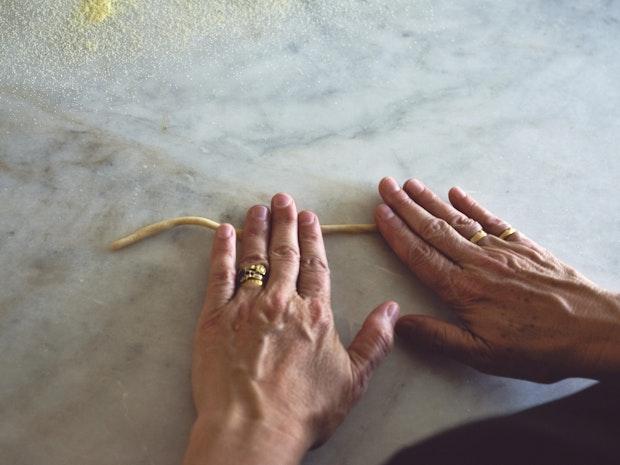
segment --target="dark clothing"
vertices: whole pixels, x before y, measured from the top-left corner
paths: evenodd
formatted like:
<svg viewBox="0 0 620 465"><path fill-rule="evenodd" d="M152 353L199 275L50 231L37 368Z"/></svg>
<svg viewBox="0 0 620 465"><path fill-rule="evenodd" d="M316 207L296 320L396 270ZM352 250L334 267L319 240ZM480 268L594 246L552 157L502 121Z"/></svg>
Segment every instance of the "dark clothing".
<svg viewBox="0 0 620 465"><path fill-rule="evenodd" d="M568 397L511 415L481 421L459 427L436 436L399 452L385 465L578 465L620 465L620 384L598 384Z"/></svg>

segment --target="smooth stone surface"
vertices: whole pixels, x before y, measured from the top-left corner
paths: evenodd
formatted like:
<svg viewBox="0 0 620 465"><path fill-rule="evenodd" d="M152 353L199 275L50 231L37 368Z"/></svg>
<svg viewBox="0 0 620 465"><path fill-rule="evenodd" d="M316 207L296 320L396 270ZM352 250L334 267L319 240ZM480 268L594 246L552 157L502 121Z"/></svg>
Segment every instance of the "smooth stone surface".
<svg viewBox="0 0 620 465"><path fill-rule="evenodd" d="M179 464L193 416L189 380L191 337L205 287L211 232L190 227L173 230L116 254L105 249L109 242L142 225L175 215L202 215L240 225L246 208L282 190L292 193L301 207L316 210L324 223L371 222L378 178L390 174L401 180L416 175L441 194L456 184L602 285L618 291L620 243L615 232L620 229L618 181L620 176L619 3L594 1L571 4L530 0L498 2L348 2L356 15L322 16L310 6L293 12L274 32L260 31L234 40L225 36L175 57L183 66L162 66L143 76L138 65L120 80L47 87L0 76L0 416L1 461L15 465L83 463ZM514 411L574 391L586 383L577 379L547 386L483 375L439 357L412 353L399 346L376 375L367 394L329 443L308 455L304 464L378 465L400 447L448 427L491 414ZM446 315L450 312L422 287L377 236L329 237L327 244L333 275L335 321L344 341L349 342L373 306L391 297L401 303L403 311Z"/></svg>

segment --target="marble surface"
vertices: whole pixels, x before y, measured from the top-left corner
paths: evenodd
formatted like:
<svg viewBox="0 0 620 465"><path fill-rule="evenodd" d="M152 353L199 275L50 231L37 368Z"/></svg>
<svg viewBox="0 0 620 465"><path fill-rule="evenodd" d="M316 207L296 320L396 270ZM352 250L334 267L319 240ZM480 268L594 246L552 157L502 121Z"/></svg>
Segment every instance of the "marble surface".
<svg viewBox="0 0 620 465"><path fill-rule="evenodd" d="M0 462L4 464L179 464L193 416L189 385L190 339L204 291L211 232L191 227L177 229L115 254L106 249L108 242L144 224L171 216L194 213L239 224L247 207L283 190L292 193L301 207L316 210L324 222L369 222L378 199L375 186L380 176L419 177L440 193L457 184L603 286L619 291L620 167L620 2L478 1L335 1L299 3L273 26L195 41L167 64L168 54L155 52L107 78L79 81L89 70L65 70L74 80L38 80L20 72L0 76ZM377 465L402 446L451 426L490 414L512 411L572 392L585 384L582 379L542 385L487 376L439 357L408 353L400 344L375 377L366 396L328 444L308 455L304 464ZM344 341L350 341L368 311L387 297L400 301L403 311L447 315L448 310L414 280L378 237L329 237L327 244L333 275L335 318ZM20 69L16 53L0 55L2 69Z"/></svg>

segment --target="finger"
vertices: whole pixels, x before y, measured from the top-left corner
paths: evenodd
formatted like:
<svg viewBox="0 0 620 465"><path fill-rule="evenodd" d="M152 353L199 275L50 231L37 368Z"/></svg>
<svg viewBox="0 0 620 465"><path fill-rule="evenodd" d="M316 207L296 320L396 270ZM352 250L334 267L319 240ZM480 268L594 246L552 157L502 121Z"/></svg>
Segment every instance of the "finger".
<svg viewBox="0 0 620 465"><path fill-rule="evenodd" d="M235 268L236 241L234 228L228 224L222 224L217 230L214 236L210 261L210 266L208 278L207 294L205 301L205 312L213 312L223 306L233 297L235 290L235 281L236 277Z"/></svg>
<svg viewBox="0 0 620 465"><path fill-rule="evenodd" d="M355 337L348 349L349 356L351 360L355 388L354 397L359 398L363 393L374 370L391 351L393 346L393 338L394 326L399 314L398 304L394 302L384 302L369 314L360 330Z"/></svg>
<svg viewBox="0 0 620 465"><path fill-rule="evenodd" d="M449 192L449 199L453 206L464 214L479 222L488 233L493 235L498 236L510 227L508 223L494 215L479 204L471 197L458 187L454 187ZM511 242L516 242L528 245L536 248L540 248L540 246L526 237L521 232L517 232L504 239Z"/></svg>
<svg viewBox="0 0 620 465"><path fill-rule="evenodd" d="M444 298L448 298L451 291L455 290L457 279L461 272L461 268L411 231L407 225L395 214L389 206L382 204L377 207L375 214L375 221L381 234L396 254L422 282Z"/></svg>
<svg viewBox="0 0 620 465"><path fill-rule="evenodd" d="M244 225L241 245L242 251L239 268L254 265L264 265L268 270L268 261L267 256L269 237L269 211L267 207L260 205L256 205L248 211ZM239 290L242 293L250 292L255 293L261 288L250 284L243 284Z"/></svg>
<svg viewBox="0 0 620 465"><path fill-rule="evenodd" d="M430 316L422 315L408 315L400 318L396 325L396 331L399 337L405 339L408 343L426 350L440 353L466 364L472 365L476 364L477 353L482 352L483 342L469 331L458 326Z"/></svg>
<svg viewBox="0 0 620 465"><path fill-rule="evenodd" d="M416 179L411 179L405 182L403 188L409 197L435 217L443 219L466 239L470 239L483 228L480 224L442 200L442 199L429 189L420 181ZM480 246L489 241L486 237L479 240L476 244Z"/></svg>
<svg viewBox="0 0 620 465"><path fill-rule="evenodd" d="M298 284L298 291L301 296L306 297L318 297L329 298L330 292L330 274L322 235L318 218L314 213L308 211L304 211L299 214L298 221L300 253L301 254Z"/></svg>
<svg viewBox="0 0 620 465"><path fill-rule="evenodd" d="M380 182L379 191L384 200L405 222L417 235L447 256L457 262L464 262L480 255L480 248L463 237L444 220L436 217L414 202L400 187L393 178L387 177Z"/></svg>
<svg viewBox="0 0 620 465"><path fill-rule="evenodd" d="M289 195L280 193L274 196L272 200L272 232L269 247L269 261L271 269L267 289L277 289L282 292L288 294L295 292L299 270L299 261L300 257L297 228L297 213L295 203Z"/></svg>

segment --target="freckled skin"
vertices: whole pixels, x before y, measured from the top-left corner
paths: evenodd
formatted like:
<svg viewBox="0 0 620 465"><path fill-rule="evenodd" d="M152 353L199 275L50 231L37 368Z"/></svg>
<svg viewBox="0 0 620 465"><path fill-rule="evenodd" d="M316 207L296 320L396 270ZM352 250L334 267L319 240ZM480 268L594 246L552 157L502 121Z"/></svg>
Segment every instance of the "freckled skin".
<svg viewBox="0 0 620 465"><path fill-rule="evenodd" d="M496 237L509 228L507 224L481 207L457 188L450 192L451 205L445 202L416 180L407 181L402 189L392 178L385 178L380 185L380 192L386 204L378 207L376 217L379 230L387 241L413 272L451 306L461 321L461 325L455 325L423 315L406 315L397 324L397 332L416 346L441 352L488 373L543 382L552 382L568 377L588 377L600 379L620 374L620 297L600 288L522 234L516 233L503 240ZM490 234L475 245L468 241L482 227ZM456 227L437 227L437 220ZM419 260L420 250L424 250L423 259ZM435 223L434 229L428 226L429 222ZM439 228L441 237L435 235Z"/></svg>

